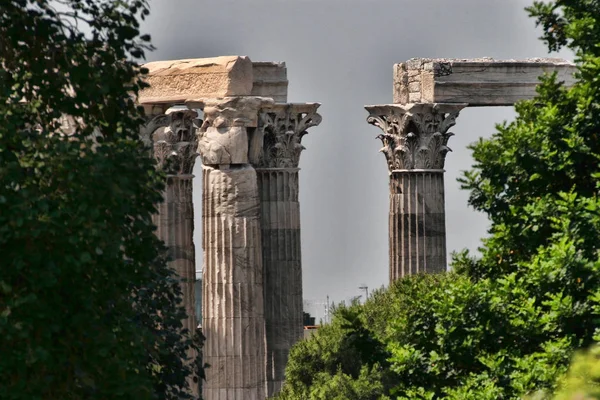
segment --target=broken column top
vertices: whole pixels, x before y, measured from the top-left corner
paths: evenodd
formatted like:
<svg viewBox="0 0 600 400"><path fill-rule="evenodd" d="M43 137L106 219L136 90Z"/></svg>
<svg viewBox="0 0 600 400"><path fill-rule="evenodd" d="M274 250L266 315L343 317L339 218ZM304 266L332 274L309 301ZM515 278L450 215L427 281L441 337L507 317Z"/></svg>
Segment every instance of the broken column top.
<svg viewBox="0 0 600 400"><path fill-rule="evenodd" d="M139 104L146 104L183 103L187 100L200 98L213 99L236 96L255 96L270 97L279 102L287 102L287 89L288 83L285 63L271 62L258 62L254 63L246 56L221 56L223 57L188 59L150 62L143 66L149 70L146 80L151 86L141 91L139 97Z"/></svg>
<svg viewBox="0 0 600 400"><path fill-rule="evenodd" d="M512 105L519 100L530 99L536 95L535 88L539 83L538 77L546 73L557 72L559 81L563 81L568 85L572 85L575 81L573 74L577 68L571 61L555 58L535 58L520 60L495 60L491 58L461 59L440 58L436 59L420 58L413 58L404 63L395 64L393 72L394 78L394 103L400 104L417 103L466 103L470 106L501 106Z"/></svg>

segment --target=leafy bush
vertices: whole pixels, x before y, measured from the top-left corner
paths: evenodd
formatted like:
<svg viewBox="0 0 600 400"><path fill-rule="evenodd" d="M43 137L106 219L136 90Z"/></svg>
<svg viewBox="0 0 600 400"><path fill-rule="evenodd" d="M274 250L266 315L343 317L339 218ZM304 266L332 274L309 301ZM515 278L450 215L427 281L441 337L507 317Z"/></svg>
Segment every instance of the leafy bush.
<svg viewBox="0 0 600 400"><path fill-rule="evenodd" d="M574 357L567 373L559 378L557 392L553 395L545 391L540 391L525 400L591 400L600 399L600 348L594 345L589 351L576 353Z"/></svg>

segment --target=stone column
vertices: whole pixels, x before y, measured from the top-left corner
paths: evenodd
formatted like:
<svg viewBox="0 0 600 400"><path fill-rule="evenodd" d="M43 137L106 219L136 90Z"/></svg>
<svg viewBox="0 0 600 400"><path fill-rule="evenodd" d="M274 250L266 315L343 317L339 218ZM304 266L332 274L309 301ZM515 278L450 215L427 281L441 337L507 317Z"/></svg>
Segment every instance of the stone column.
<svg viewBox="0 0 600 400"><path fill-rule="evenodd" d="M256 127L259 108L269 101L258 97L231 97L220 100L196 102L204 111L204 121L198 135L198 148L203 164L203 243L204 257L203 280L203 320L202 327L206 340L203 352L204 362L211 365L206 371L206 381L203 385L204 400L239 399L264 399L266 395L265 374L265 327L263 293L263 266L262 262L259 199L256 172L248 161L248 127Z"/></svg>
<svg viewBox="0 0 600 400"><path fill-rule="evenodd" d="M191 337L195 333L196 329L194 285L195 279L195 253L193 240L194 214L192 199L192 186L193 178L192 171L195 163L197 143L193 121L197 116L196 112L187 109L179 110L171 108L164 112L151 118L142 137L153 149L153 153L158 163L158 167L164 169L167 173L167 179L163 202L158 207L158 214L154 216L157 227L157 236L167 245L170 259L168 264L177 274L181 279L181 286L183 294L183 303L187 316L183 322L184 328L188 330ZM198 384L189 379L192 395L199 396ZM190 348L187 355L188 361L192 362L197 356L197 352Z"/></svg>
<svg viewBox="0 0 600 400"><path fill-rule="evenodd" d="M393 104L389 105L365 106L370 113L367 122L380 128L384 132L377 137L384 143L381 151L386 157L390 179L389 248L389 274L390 282L405 276L422 272L432 273L447 271L446 252L445 202L444 193L444 170L445 156L450 149L447 145L449 137L454 135L447 130L454 125L459 112L467 104Z"/></svg>
<svg viewBox="0 0 600 400"><path fill-rule="evenodd" d="M321 121L321 117L316 111L320 104L277 104L261 110L259 117L259 126L252 138L250 149L250 162L256 166L261 209L262 252L264 277L264 291L266 330L266 364L267 396L271 397L280 391L284 378L285 369L290 348L303 337L303 309L300 222L300 210L298 198L298 168L300 153L304 148L300 141L309 128L318 125Z"/></svg>

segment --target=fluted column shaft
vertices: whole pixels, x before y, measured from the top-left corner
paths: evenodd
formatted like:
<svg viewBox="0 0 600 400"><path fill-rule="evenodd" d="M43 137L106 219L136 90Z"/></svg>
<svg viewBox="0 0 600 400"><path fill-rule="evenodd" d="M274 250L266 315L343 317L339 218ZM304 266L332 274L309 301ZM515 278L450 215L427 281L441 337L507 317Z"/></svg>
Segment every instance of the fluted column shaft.
<svg viewBox="0 0 600 400"><path fill-rule="evenodd" d="M298 200L298 171L291 169L262 169L257 171L261 204L261 227L263 242L263 259L265 278L265 308L267 355L267 389L270 396L278 392L283 384L285 369L290 349L303 335L303 313L300 220L300 206Z"/></svg>
<svg viewBox="0 0 600 400"><path fill-rule="evenodd" d="M203 241L204 259L203 276L202 327L206 340L203 350L203 361L211 366L205 370L206 381L203 385L203 399L208 400L221 400L238 399L261 400L266 398L265 366L266 360L263 271L259 197L256 171L248 162L249 127L256 127L260 107L265 103L265 99L253 97L230 97L225 99L201 101L197 105L204 110L204 122L198 132L198 148L203 164Z"/></svg>
<svg viewBox="0 0 600 400"><path fill-rule="evenodd" d="M194 221L194 213L192 201L192 185L193 175L172 175L167 178L167 183L163 201L159 206L155 221L158 228L157 235L167 245L170 260L168 264L177 274L181 279L181 284L183 295L183 302L187 316L183 326L191 333L195 332L196 327L194 303L195 255L193 239Z"/></svg>
<svg viewBox="0 0 600 400"><path fill-rule="evenodd" d="M378 136L384 144L381 150L387 160L390 183L389 239L389 274L390 282L405 276L424 272L428 273L443 272L447 270L446 251L445 203L443 174L446 154L451 150L447 146L448 140L453 134L447 130L454 125L459 112L466 104L393 104L365 107L370 113L367 121L381 129L383 133Z"/></svg>
<svg viewBox="0 0 600 400"><path fill-rule="evenodd" d="M168 250L168 266L175 271L180 281L186 318L182 322L191 339L196 330L194 281L195 283L195 250L193 241L194 213L192 200L193 180L192 170L195 162L197 146L193 123L198 114L191 110L171 108L167 105L149 107L149 119L142 131L141 138L152 151L159 168L167 172L167 180L162 202L158 206L158 213L152 217L157 228L157 237L164 242ZM199 397L199 388L192 375L188 380L191 395ZM186 356L188 363L194 363L198 355L194 347L189 347Z"/></svg>
<svg viewBox="0 0 600 400"><path fill-rule="evenodd" d="M210 166L203 166L203 240L204 258L203 281L203 332L207 339L203 353L205 362L211 366L206 371L206 382L203 387L205 399L265 399L265 324L263 310L263 276L261 256L260 214L256 172L250 165L243 166L223 170Z"/></svg>
<svg viewBox="0 0 600 400"><path fill-rule="evenodd" d="M303 149L301 140L309 128L318 125L321 121L321 116L315 112L320 104L308 103L306 104L276 104L262 109L259 116L259 126L253 138L255 146L250 145L250 161L257 167L259 192L261 205L261 218L262 248L265 284L266 362L267 396L271 397L279 392L284 382L286 365L291 347L303 337L303 309L300 216L298 173L300 155Z"/></svg>
<svg viewBox="0 0 600 400"><path fill-rule="evenodd" d="M446 235L444 201L444 182L443 171L424 170L416 171L393 172L390 176L389 248L390 282L402 277L422 272L442 272L446 270Z"/></svg>

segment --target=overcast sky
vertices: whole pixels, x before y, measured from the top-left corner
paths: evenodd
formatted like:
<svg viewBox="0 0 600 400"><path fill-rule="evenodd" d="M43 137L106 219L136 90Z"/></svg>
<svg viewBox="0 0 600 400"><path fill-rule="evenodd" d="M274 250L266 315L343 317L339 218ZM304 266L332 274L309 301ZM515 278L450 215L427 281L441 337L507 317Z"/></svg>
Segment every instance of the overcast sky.
<svg viewBox="0 0 600 400"><path fill-rule="evenodd" d="M319 127L312 128L302 141L306 148L301 157L300 186L304 299L322 302L327 294L337 302L362 293L357 287L364 282L371 289L388 283L388 176L384 155L377 153L382 144L375 139L380 129L367 124L364 105L392 103L392 65L415 57L437 57L460 58L490 57L504 59L549 56L545 47L537 38L540 34L523 8L532 2L523 0L302 0L151 0L151 15L142 30L151 35L157 50L147 55L148 61L233 55L247 55L254 61L286 61L288 72L290 102L320 102L323 121ZM446 158L446 219L448 252L465 248L476 250L487 229L487 218L467 206L468 193L460 190L456 180L462 170L470 168L472 160L468 144L493 133L495 123L515 117L511 107L466 109L462 111L449 144L453 151ZM196 204L196 243L198 268L201 269L200 212L200 179L196 178L194 196ZM552 55L571 58L570 53Z"/></svg>

